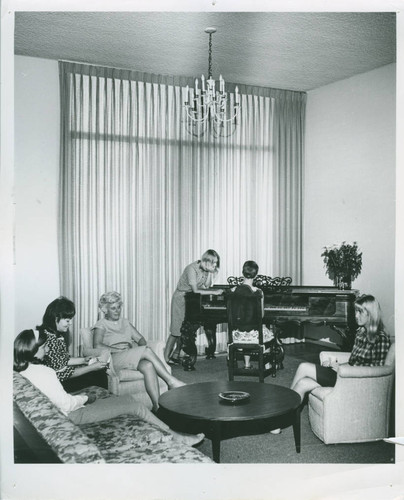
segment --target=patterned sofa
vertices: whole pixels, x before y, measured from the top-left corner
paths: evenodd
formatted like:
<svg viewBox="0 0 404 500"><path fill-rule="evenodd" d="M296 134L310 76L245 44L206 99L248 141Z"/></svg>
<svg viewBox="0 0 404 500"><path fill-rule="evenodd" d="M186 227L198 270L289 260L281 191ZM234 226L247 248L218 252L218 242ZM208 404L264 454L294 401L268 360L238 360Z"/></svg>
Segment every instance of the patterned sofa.
<svg viewBox="0 0 404 500"><path fill-rule="evenodd" d="M77 426L61 413L46 396L21 375L13 372L13 394L14 404L63 463L213 463L211 459L192 447L175 442L170 434L131 415L124 415L97 423ZM90 387L80 393L91 391L96 393L98 398L107 397L109 393L104 389L97 387Z"/></svg>

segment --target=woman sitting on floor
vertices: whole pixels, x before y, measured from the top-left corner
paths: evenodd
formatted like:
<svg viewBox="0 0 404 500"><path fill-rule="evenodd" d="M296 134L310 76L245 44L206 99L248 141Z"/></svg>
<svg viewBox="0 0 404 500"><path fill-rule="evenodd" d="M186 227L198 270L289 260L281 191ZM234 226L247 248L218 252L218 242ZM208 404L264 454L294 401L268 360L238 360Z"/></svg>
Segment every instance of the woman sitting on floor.
<svg viewBox="0 0 404 500"><path fill-rule="evenodd" d="M170 374L166 367L152 349L148 347L145 339L127 319L121 318L122 302L121 295L116 292L107 292L100 297L99 306L104 315L94 326L94 347L106 349L111 353L113 365L116 372L126 368L140 371L144 376L145 388L152 401L154 411L158 410L159 388L158 377L162 378L167 384L170 390L185 384Z"/></svg>
<svg viewBox="0 0 404 500"><path fill-rule="evenodd" d="M379 303L372 295L363 295L355 301L355 317L358 327L352 351L348 362L350 365L367 366L379 366L383 365L390 346L390 341L388 336L384 330ZM301 397L302 403L307 394L317 387L322 386L329 387L333 387L336 382L339 363L327 360L322 365L304 362L300 364L297 370L291 386Z"/></svg>
<svg viewBox="0 0 404 500"><path fill-rule="evenodd" d="M198 443L204 438L204 434L192 435L183 434L172 431L166 424L161 421L141 403L136 402L131 395L121 396L110 395L108 398L96 399L94 394L88 395L81 394L75 395L69 394L65 391L53 369L38 363L43 359L48 350L46 335L42 332L30 330L24 330L16 338L14 342L14 369L27 379L50 399L55 406L74 423L79 425L107 420L120 415L131 414L172 434L175 440L192 446Z"/></svg>

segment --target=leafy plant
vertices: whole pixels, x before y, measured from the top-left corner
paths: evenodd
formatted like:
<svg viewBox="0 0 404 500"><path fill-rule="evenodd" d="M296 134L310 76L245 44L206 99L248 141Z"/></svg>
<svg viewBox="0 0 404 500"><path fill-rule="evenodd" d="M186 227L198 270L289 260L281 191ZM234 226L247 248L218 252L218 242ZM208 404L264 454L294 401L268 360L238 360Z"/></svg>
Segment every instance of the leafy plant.
<svg viewBox="0 0 404 500"><path fill-rule="evenodd" d="M362 269L362 254L359 250L356 242L349 244L344 241L339 246L335 245L328 247L324 247L323 253L320 255L323 257L324 265L326 272L330 279L336 281L341 280L347 283L350 283L359 276Z"/></svg>

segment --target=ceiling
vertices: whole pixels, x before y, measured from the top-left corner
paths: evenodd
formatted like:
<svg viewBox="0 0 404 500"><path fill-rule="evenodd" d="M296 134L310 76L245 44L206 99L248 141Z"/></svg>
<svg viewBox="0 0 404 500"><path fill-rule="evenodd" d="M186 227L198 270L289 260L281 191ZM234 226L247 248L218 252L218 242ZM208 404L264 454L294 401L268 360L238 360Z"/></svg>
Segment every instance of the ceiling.
<svg viewBox="0 0 404 500"><path fill-rule="evenodd" d="M206 27L214 26L218 30L213 36L213 75L217 80L220 74L229 82L293 90L308 91L379 67L396 61L396 40L395 13L375 13L359 12L349 13L287 12L218 12L15 12L15 54L50 59L60 59L116 67L157 74L197 77L208 72L208 36L204 31Z"/></svg>

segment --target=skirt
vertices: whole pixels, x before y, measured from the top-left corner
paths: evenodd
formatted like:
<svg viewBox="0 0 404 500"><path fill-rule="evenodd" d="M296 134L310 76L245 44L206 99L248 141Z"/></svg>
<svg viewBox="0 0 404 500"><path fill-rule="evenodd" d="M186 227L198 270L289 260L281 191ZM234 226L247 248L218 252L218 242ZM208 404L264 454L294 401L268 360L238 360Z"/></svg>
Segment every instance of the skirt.
<svg viewBox="0 0 404 500"><path fill-rule="evenodd" d="M326 367L316 364L316 379L319 384L324 387L334 387L336 382L337 374L335 370L334 370L330 367Z"/></svg>
<svg viewBox="0 0 404 500"><path fill-rule="evenodd" d="M147 346L135 346L124 351L111 353L112 357L113 367L116 372L117 372L123 369L128 369L137 370L139 362Z"/></svg>
<svg viewBox="0 0 404 500"><path fill-rule="evenodd" d="M171 305L171 318L170 331L171 335L177 337L181 337L181 330L182 324L185 318L185 292L181 292L176 290L173 295Z"/></svg>

